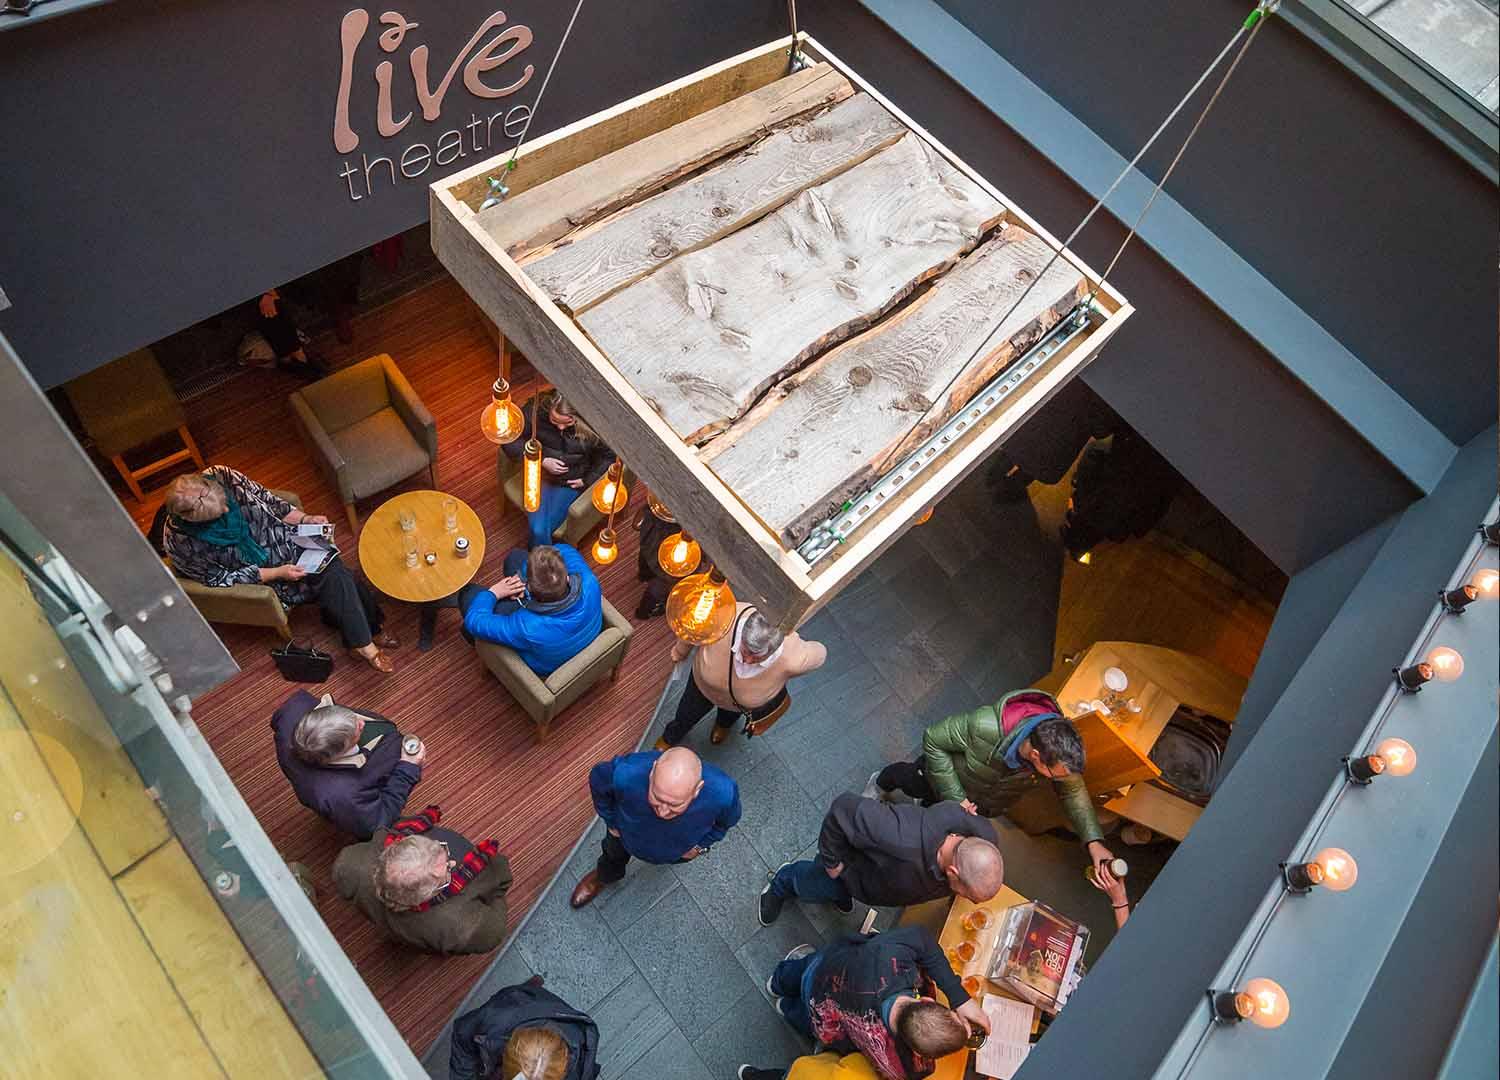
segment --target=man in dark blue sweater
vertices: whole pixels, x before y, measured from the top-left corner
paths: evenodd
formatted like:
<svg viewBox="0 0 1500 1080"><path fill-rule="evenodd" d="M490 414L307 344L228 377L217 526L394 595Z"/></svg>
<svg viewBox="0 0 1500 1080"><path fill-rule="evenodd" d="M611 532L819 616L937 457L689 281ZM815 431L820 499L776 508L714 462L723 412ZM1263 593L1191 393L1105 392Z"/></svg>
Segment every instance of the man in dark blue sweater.
<svg viewBox="0 0 1500 1080"><path fill-rule="evenodd" d="M605 885L622 879L631 856L656 864L687 862L707 852L740 820L741 808L737 784L725 772L702 762L692 750L677 746L664 752L651 751L622 756L594 765L589 780L594 806L607 827L597 867L586 875L571 895L572 907L579 908L592 901Z"/></svg>

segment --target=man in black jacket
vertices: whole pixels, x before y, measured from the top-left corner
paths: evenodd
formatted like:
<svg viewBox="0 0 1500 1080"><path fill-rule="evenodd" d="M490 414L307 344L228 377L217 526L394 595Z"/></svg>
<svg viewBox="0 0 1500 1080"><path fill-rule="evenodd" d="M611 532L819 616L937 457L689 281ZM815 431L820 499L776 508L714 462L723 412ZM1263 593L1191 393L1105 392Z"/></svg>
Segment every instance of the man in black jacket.
<svg viewBox="0 0 1500 1080"><path fill-rule="evenodd" d="M1003 883L1003 860L997 846L998 836L992 822L968 811L962 803L942 802L927 808L912 804L896 805L845 793L836 799L823 820L816 859L784 864L770 877L759 899L759 921L765 926L776 921L787 898L832 904L847 913L855 899L873 906L906 906L956 894L982 904L997 895Z"/></svg>
<svg viewBox="0 0 1500 1080"><path fill-rule="evenodd" d="M278 762L301 802L343 831L364 841L399 818L413 788L421 779L425 746L410 755L402 747L403 737L393 723L373 713L361 713L299 690L278 709L271 720Z"/></svg>
<svg viewBox="0 0 1500 1080"><path fill-rule="evenodd" d="M482 1005L458 1018L454 1024L448 1076L452 1080L488 1080L502 1063L509 1038L521 1029L540 1026L553 1030L561 1037L569 1052L567 1080L595 1080L601 1068L596 1060L599 1038L598 1028L592 1019L542 987L540 976L534 976L529 982L500 989Z"/></svg>
<svg viewBox="0 0 1500 1080"><path fill-rule="evenodd" d="M765 984L782 1016L803 1034L837 1053L862 1053L882 1080L911 1080L931 1074L937 1058L962 1048L973 1026L989 1032L991 1023L978 1002L971 999L930 931L920 926L904 926L883 934L845 936L817 951L806 945L797 947L775 969ZM947 997L949 1007L935 1000L935 987Z"/></svg>

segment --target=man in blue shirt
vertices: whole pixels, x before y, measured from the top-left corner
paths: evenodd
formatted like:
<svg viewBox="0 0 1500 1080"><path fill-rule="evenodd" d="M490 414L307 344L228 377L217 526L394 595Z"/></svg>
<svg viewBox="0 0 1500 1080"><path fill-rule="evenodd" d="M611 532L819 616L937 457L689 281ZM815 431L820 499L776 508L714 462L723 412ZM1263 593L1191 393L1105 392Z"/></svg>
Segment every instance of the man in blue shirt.
<svg viewBox="0 0 1500 1080"><path fill-rule="evenodd" d="M663 752L651 751L621 756L594 765L588 779L595 808L607 827L597 867L586 875L571 895L571 905L577 909L591 902L606 885L622 879L631 856L656 864L687 862L707 852L740 820L741 806L736 782L721 770L704 763L688 748L676 747Z"/></svg>
<svg viewBox="0 0 1500 1080"><path fill-rule="evenodd" d="M512 648L539 677L545 678L588 646L602 630L601 592L598 580L577 550L570 545L538 546L528 553L517 549L507 554L504 564L505 577L489 589L467 586L458 598L464 613L464 635Z"/></svg>

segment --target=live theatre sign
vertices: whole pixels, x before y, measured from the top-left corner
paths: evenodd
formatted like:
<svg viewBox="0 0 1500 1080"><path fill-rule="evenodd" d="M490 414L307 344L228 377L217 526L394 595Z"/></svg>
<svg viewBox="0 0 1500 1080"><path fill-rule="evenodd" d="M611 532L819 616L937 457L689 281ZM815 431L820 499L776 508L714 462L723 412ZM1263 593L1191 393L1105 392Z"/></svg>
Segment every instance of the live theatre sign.
<svg viewBox="0 0 1500 1080"><path fill-rule="evenodd" d="M433 62L428 45L421 42L420 24L391 9L377 16L382 29L370 44L366 42L372 26L369 10L358 8L346 12L340 23L341 66L332 127L333 146L343 161L340 173L352 201L371 197L406 180L416 180L434 166L445 167L471 155L485 156L498 152L498 142L518 138L532 110L522 103L492 111L493 105L476 112L475 101L503 100L529 84L536 70L524 55L534 40L530 27L509 22L503 10L487 16L445 67L435 85L432 80L443 58ZM448 97L457 79L467 94L458 106ZM398 71L403 50L411 86L406 90L407 72ZM370 69L364 64L381 53L386 54ZM391 146L389 141L404 135L404 139Z"/></svg>

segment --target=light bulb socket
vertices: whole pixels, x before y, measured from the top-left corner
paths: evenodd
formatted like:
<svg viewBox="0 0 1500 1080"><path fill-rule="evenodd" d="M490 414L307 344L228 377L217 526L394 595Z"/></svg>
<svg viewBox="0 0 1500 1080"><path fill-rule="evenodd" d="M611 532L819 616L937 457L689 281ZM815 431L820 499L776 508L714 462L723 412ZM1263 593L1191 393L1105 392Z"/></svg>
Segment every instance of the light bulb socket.
<svg viewBox="0 0 1500 1080"><path fill-rule="evenodd" d="M1307 863L1280 863L1282 874L1287 890L1293 894L1304 895L1311 892L1313 888L1323 883L1325 876L1324 868L1317 861Z"/></svg>
<svg viewBox="0 0 1500 1080"><path fill-rule="evenodd" d="M1254 1009L1254 1002L1250 995L1243 992L1215 990L1211 989L1207 991L1212 1017L1217 1024L1237 1024L1252 1016Z"/></svg>
<svg viewBox="0 0 1500 1080"><path fill-rule="evenodd" d="M509 397L510 391L510 385L505 378L501 377L496 379L492 385L492 393L495 401L500 402L505 400Z"/></svg>
<svg viewBox="0 0 1500 1080"><path fill-rule="evenodd" d="M1366 755L1357 757L1347 757L1343 759L1346 774L1350 782L1362 786L1367 786L1372 783L1374 778L1386 771L1387 763L1384 758L1378 755Z"/></svg>
<svg viewBox="0 0 1500 1080"><path fill-rule="evenodd" d="M1432 680L1434 674L1432 664L1422 661L1403 668L1392 668L1399 689L1404 692L1411 693L1420 692L1422 685Z"/></svg>
<svg viewBox="0 0 1500 1080"><path fill-rule="evenodd" d="M1439 592L1440 601L1444 609L1451 614L1462 614L1467 606L1477 600L1479 593L1478 589L1472 584L1465 584L1453 589Z"/></svg>
<svg viewBox="0 0 1500 1080"><path fill-rule="evenodd" d="M1500 519L1492 523L1482 523L1477 530L1488 544L1500 546Z"/></svg>

